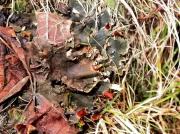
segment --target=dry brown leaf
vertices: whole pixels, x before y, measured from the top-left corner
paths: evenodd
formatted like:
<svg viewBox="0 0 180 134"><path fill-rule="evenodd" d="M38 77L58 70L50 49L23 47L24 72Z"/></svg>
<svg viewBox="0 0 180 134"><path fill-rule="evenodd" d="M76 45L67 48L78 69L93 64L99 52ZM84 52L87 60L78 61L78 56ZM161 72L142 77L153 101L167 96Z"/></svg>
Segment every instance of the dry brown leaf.
<svg viewBox="0 0 180 134"><path fill-rule="evenodd" d="M28 134L24 132L28 132L28 126L33 126L39 133L52 134L76 134L77 132L75 128L69 125L65 117L62 109L60 108L54 107L52 103L49 102L46 98L39 94L37 94L36 97L37 104L38 104L34 112L30 111L32 112L32 115L28 116L26 122L23 123L25 124L18 124L18 126L20 125L21 127L16 127L17 131L21 133L19 134ZM22 127L23 125L25 127ZM32 111L32 108L31 109ZM27 114L27 111L26 112Z"/></svg>
<svg viewBox="0 0 180 134"><path fill-rule="evenodd" d="M0 75L0 83L1 87L0 94L0 103L1 103L15 94L21 90L22 88L27 82L29 78L29 77L26 76L26 71L28 72L28 69L26 63L25 57L25 53L19 42L13 29L9 27L0 27L0 50L1 54L0 59L0 70L1 68ZM6 47L10 49L10 53L12 54L7 54L5 48L6 50ZM14 53L14 54L11 53L15 52ZM6 80L6 85L5 83Z"/></svg>
<svg viewBox="0 0 180 134"><path fill-rule="evenodd" d="M44 45L48 43L51 44L62 46L65 41L71 37L70 29L72 22L72 21L64 17L54 13L38 12L36 12L37 24L38 22L37 29L37 33L38 39L37 37L38 45Z"/></svg>
<svg viewBox="0 0 180 134"><path fill-rule="evenodd" d="M30 72L29 71L28 67L26 63L26 55L24 50L21 46L20 42L17 39L15 32L12 28L8 27L0 27L0 41L7 47L12 51L15 52L15 53L19 59L22 63L29 76L31 76Z"/></svg>
<svg viewBox="0 0 180 134"><path fill-rule="evenodd" d="M29 79L29 76L24 77L23 79L16 83L17 82L13 79L4 87L6 88L2 88L4 89L0 91L0 103L1 103L9 98L23 89L21 88L26 84Z"/></svg>
<svg viewBox="0 0 180 134"><path fill-rule="evenodd" d="M5 58L4 60L5 56L5 52L4 54L5 48L5 46L4 45L0 43L0 90L4 87L5 81L5 75L4 70L5 72L5 65L4 67Z"/></svg>

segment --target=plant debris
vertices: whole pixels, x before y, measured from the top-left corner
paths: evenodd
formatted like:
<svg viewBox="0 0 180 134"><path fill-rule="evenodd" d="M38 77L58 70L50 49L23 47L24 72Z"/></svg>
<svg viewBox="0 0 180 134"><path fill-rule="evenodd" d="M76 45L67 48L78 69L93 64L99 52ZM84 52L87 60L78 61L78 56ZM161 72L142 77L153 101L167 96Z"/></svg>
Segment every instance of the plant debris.
<svg viewBox="0 0 180 134"><path fill-rule="evenodd" d="M41 45L50 44L56 45L60 47L61 46L63 46L65 41L66 41L73 36L71 35L70 30L70 29L72 21L71 20L59 15L54 13L36 12L37 24L37 38L38 44L41 48Z"/></svg>
<svg viewBox="0 0 180 134"><path fill-rule="evenodd" d="M20 45L18 41L14 39L16 36L14 31L10 28L8 28L0 27L0 31L1 55L0 64L1 62L1 72L0 76L1 80L0 86L1 84L0 97L0 103L1 103L21 90L22 88L27 82L29 78L30 77L26 76L26 70L24 69L27 69L24 52ZM6 51L6 49L10 49L15 54L11 53L7 54ZM23 67L23 63L24 64L26 68Z"/></svg>
<svg viewBox="0 0 180 134"><path fill-rule="evenodd" d="M24 123L18 124L17 123L16 128L20 134L25 134L30 131L35 131L39 133L56 134L73 134L77 133L74 127L69 126L68 122L63 113L63 110L54 106L45 98L42 95L38 94L36 96L37 106L34 106L35 102L35 100L30 103L25 112L25 119Z"/></svg>
<svg viewBox="0 0 180 134"><path fill-rule="evenodd" d="M30 134L34 133L53 134L103 133L175 133L179 132L178 124L180 119L179 112L179 55L179 19L178 8L179 3L175 1L138 1L134 2L130 1L103 0L99 1L93 0L70 0L62 2L53 0L33 0L29 1L25 0L2 0L0 3L0 133L8 133Z"/></svg>

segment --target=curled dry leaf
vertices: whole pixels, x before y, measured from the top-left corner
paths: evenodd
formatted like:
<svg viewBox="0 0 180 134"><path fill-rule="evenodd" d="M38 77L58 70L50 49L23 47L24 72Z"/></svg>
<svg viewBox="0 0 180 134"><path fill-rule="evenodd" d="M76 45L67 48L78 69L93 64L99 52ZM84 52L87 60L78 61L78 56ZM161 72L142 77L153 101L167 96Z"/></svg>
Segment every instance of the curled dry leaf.
<svg viewBox="0 0 180 134"><path fill-rule="evenodd" d="M26 134L25 132L29 131L28 130L28 126L35 128L39 133L52 134L73 134L77 133L77 132L74 127L70 126L67 121L61 108L54 107L52 103L51 103L45 98L42 95L38 94L36 96L37 101L36 99L38 105L35 108L34 106L34 111L32 111L32 108L30 104L29 106L31 107L30 109L28 108L26 109L29 110L30 110L31 114L27 114L28 112L27 110L26 113L25 115L29 115L30 116L26 116L26 121L22 124L15 125L18 132L20 132L20 134ZM22 127L17 127L17 126L21 126Z"/></svg>
<svg viewBox="0 0 180 134"><path fill-rule="evenodd" d="M63 46L63 43L68 39L71 37L70 29L72 22L72 21L64 17L60 16L59 15L54 13L40 12L36 12L37 24L37 32L38 40L37 38L38 43L40 46L43 45L47 44L47 43L56 45Z"/></svg>

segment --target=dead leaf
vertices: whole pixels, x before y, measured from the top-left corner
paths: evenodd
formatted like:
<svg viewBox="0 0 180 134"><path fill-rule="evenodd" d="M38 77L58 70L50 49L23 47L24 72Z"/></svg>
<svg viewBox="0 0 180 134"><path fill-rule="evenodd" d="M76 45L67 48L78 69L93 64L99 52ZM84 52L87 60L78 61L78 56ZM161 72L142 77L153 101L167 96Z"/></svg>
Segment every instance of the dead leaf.
<svg viewBox="0 0 180 134"><path fill-rule="evenodd" d="M0 26L0 33L2 33L2 34L7 36L10 37L16 37L16 35L13 29L9 27L4 27Z"/></svg>
<svg viewBox="0 0 180 134"><path fill-rule="evenodd" d="M5 46L4 45L0 43L0 90L4 87L5 79L5 72L4 74L5 68L4 64L5 62L5 58L4 60L5 56Z"/></svg>
<svg viewBox="0 0 180 134"><path fill-rule="evenodd" d="M13 52L15 52L15 53L19 59L22 63L25 69L30 77L30 79L32 82L31 77L31 73L29 71L26 61L26 55L24 50L21 46L20 42L19 42L13 29L9 27L0 27L0 41Z"/></svg>
<svg viewBox="0 0 180 134"><path fill-rule="evenodd" d="M0 103L1 103L9 98L23 89L21 88L26 84L29 79L29 76L27 76L25 77L16 84L16 82L13 78L3 89L3 90L0 91Z"/></svg>
<svg viewBox="0 0 180 134"><path fill-rule="evenodd" d="M0 53L1 51L0 64L1 69L0 74L0 83L1 87L0 94L0 103L1 103L9 98L21 90L22 90L22 88L27 82L29 78L30 77L26 77L26 73L21 63L22 62L25 66L26 65L25 56L24 52L19 43L16 39L16 36L14 30L8 27L0 27L0 38L1 48ZM6 47L7 47L13 52L19 56L19 60L14 54L10 54L6 55L5 52ZM6 66L6 70L5 72L5 68ZM6 63L7 65L4 64ZM6 80L6 85L5 83ZM20 59L21 61L20 63ZM27 66L26 67L27 69Z"/></svg>
<svg viewBox="0 0 180 134"><path fill-rule="evenodd" d="M51 134L76 134L77 132L74 127L70 126L67 121L61 108L54 107L52 103L51 103L45 98L42 95L38 94L36 96L37 101L36 99L38 105L35 108L34 113L36 114L33 114L27 117L26 121L22 124L17 124L25 127L21 128L16 127L17 131L21 133L19 134L28 134L26 133L22 133L22 128L23 130L23 132L27 132L28 126L32 126L31 125L40 133Z"/></svg>
<svg viewBox="0 0 180 134"><path fill-rule="evenodd" d="M37 32L38 40L37 38L38 43L40 46L48 43L51 44L62 46L64 45L62 44L72 36L70 32L70 28L72 23L72 21L64 17L58 15L54 13L38 12L36 12L37 24L38 22L37 28Z"/></svg>

